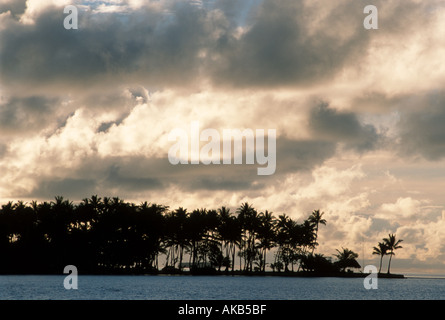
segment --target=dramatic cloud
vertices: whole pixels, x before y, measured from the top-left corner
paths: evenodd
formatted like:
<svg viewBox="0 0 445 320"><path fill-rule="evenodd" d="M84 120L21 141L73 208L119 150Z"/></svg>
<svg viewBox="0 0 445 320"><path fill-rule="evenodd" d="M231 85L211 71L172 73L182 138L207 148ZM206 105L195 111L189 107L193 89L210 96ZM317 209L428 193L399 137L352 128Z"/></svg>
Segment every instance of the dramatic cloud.
<svg viewBox="0 0 445 320"><path fill-rule="evenodd" d="M352 12L360 12L360 6L357 2L351 3L341 3L321 19L318 19L316 28L311 20L313 14L318 11L324 13L325 9L322 4L311 5L301 1L265 1L252 18L252 23L244 28L240 35L232 34L226 34L219 39L213 66L215 71L214 78L215 83L229 83L236 86L273 86L294 85L307 86L317 82L332 79L333 75L344 67L345 63L358 62L360 48L365 47L369 35L360 28L361 16ZM343 19L338 20L340 11Z"/></svg>
<svg viewBox="0 0 445 320"><path fill-rule="evenodd" d="M318 108L314 108L310 113L309 126L312 132L312 135L316 137L318 136L329 141L338 142L343 142L346 148L350 148L359 151L364 151L374 149L379 140L379 136L375 128L371 125L362 125L355 114L348 112L338 112L335 110L330 108L325 104L321 104Z"/></svg>
<svg viewBox="0 0 445 320"><path fill-rule="evenodd" d="M442 0L423 2L415 0L371 1L379 9L379 30L366 30L363 25L365 3L359 1L247 0L158 1L4 0L0 8L0 200L48 200L59 194L76 201L91 195L118 196L137 202L143 200L188 208L227 206L235 208L243 201L250 201L256 208L303 219L315 208L324 211L329 224L320 231L320 243L328 256L341 246L360 252L366 246L365 258L372 262L372 247L390 232L404 239L404 248L397 257L404 268L418 268L427 264L431 269L443 266L445 253L442 211L445 205L442 193L445 150L445 98L444 94L445 66L442 62L445 54L445 6ZM219 165L171 165L167 154L173 142L168 140L168 133L176 128L189 132L192 121L198 121L201 129L212 128L220 133L225 129L276 129L276 171L271 176L258 176L259 164ZM63 7L69 4L76 5L79 12L79 29L65 30Z"/></svg>
<svg viewBox="0 0 445 320"><path fill-rule="evenodd" d="M9 11L12 15L13 17L17 18L26 11L26 0L3 0L0 4L0 14L4 13Z"/></svg>
<svg viewBox="0 0 445 320"><path fill-rule="evenodd" d="M54 119L54 116L60 117L61 115L57 108L61 103L56 98L49 99L39 96L33 96L22 98L14 97L2 104L0 104L0 132L3 137L11 135L22 135L28 133L34 133L39 132L51 125L50 121Z"/></svg>
<svg viewBox="0 0 445 320"><path fill-rule="evenodd" d="M425 95L413 97L407 102L406 111L401 113L401 117L399 125L400 135L400 147L405 154L414 155L419 155L430 160L439 160L445 158L445 128L443 124L445 120L445 97L443 91L434 91Z"/></svg>
<svg viewBox="0 0 445 320"><path fill-rule="evenodd" d="M4 18L6 26L0 37L3 49L1 64L3 82L7 82L9 87L34 86L33 90L53 88L60 92L69 92L76 89L86 89L90 86L99 88L111 85L120 85L123 81L127 83L141 83L149 87L178 86L198 81L203 59L201 55L203 48L211 47L212 34L218 28L219 18L213 14L179 2L172 5L173 15L163 10L151 7L128 13L95 13L88 10L80 12L79 22L80 28L76 30L66 30L61 26L65 16L60 7L49 7L38 15L33 24L23 24L18 21Z"/></svg>

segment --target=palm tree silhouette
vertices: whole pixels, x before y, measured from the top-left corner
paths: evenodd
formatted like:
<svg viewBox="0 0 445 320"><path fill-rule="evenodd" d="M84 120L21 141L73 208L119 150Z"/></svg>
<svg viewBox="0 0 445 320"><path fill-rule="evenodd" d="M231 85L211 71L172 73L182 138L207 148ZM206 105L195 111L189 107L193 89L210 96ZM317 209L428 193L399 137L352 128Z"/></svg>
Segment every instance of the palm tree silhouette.
<svg viewBox="0 0 445 320"><path fill-rule="evenodd" d="M372 254L381 256L380 257L380 261L378 274L379 273L381 273L382 264L383 256L387 254L388 248L385 243L381 242L379 242L377 247L373 247L373 252Z"/></svg>
<svg viewBox="0 0 445 320"><path fill-rule="evenodd" d="M293 272L294 264L298 263L298 270L329 272L334 273L346 268L357 267L357 254L348 249L337 250L339 261L334 263L328 258L313 253L317 246L317 237L320 224L327 224L320 210L314 210L308 218L299 223L283 213L276 218L270 211L258 211L247 202L241 204L233 215L227 207L217 209L196 209L189 213L184 207L172 211L166 206L143 202L138 205L124 201L117 197L100 197L95 195L82 200L76 205L59 195L51 202L10 202L0 206L0 254L3 258L0 264L0 273L24 273L28 272L57 273L66 264L73 264L88 273L160 273L159 261L165 261L170 271L182 271L183 263L187 254L192 271L210 270L221 271L224 265L226 273L231 268L235 274L235 259L237 250L240 258L240 271L248 272L257 271L266 272L266 254L275 249L275 259L271 266L273 270ZM384 255L391 255L388 266L388 273L390 273L391 258L402 243L391 234L374 248L373 254L380 255L380 273Z"/></svg>
<svg viewBox="0 0 445 320"><path fill-rule="evenodd" d="M258 212L253 207L253 206L245 202L237 209L238 219L242 227L243 235L242 244L244 244L241 253L244 257L245 261L244 267L245 271L252 271L253 267L253 262L257 252L255 247L255 243L257 232L259 227L259 223Z"/></svg>
<svg viewBox="0 0 445 320"><path fill-rule="evenodd" d="M390 274L390 270L391 260L392 256L395 255L394 250L396 250L402 248L402 246L398 245L404 240L396 240L396 236L393 234L389 234L388 237L383 239L384 243L387 247L389 251L390 259L388 265L387 275L388 274Z"/></svg>
<svg viewBox="0 0 445 320"><path fill-rule="evenodd" d="M318 237L318 233L319 225L321 224L326 225L326 220L321 218L324 214L324 212L320 212L320 210L314 210L311 214L308 220L314 227L314 245L312 249L312 253L313 253L317 244L316 242Z"/></svg>
<svg viewBox="0 0 445 320"><path fill-rule="evenodd" d="M232 274L234 272L236 245L240 243L241 233L241 227L237 218L231 213L229 208L222 206L218 211L220 222L218 227L218 231L220 238L221 242L221 246L225 245L225 259L230 262L226 264L226 271L228 271L231 262L232 270Z"/></svg>
<svg viewBox="0 0 445 320"><path fill-rule="evenodd" d="M284 214L279 215L275 225L276 233L276 242L278 245L278 251L276 254L274 264L281 263L284 267L284 271L288 273L288 265L290 262L291 248L293 240L295 240L294 233L297 223L284 213Z"/></svg>
<svg viewBox="0 0 445 320"><path fill-rule="evenodd" d="M264 273L266 265L266 255L267 251L273 248L275 244L275 220L273 217L272 213L266 210L264 213L262 211L259 215L260 223L258 230L258 238L259 242L258 247L263 251L260 255L260 268Z"/></svg>
<svg viewBox="0 0 445 320"><path fill-rule="evenodd" d="M359 263L357 262L358 254L347 248L342 248L342 251L338 250L338 249L335 251L339 252L335 255L338 259L337 264L341 271L342 270L346 270L346 268L359 268L361 267Z"/></svg>

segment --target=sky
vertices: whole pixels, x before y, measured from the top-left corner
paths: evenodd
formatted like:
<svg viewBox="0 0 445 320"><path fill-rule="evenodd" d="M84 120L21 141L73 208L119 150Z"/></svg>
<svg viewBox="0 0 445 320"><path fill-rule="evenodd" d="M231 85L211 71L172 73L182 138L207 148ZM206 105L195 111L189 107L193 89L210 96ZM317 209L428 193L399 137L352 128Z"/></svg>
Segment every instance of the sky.
<svg viewBox="0 0 445 320"><path fill-rule="evenodd" d="M445 273L445 200L443 193L445 170L445 65L442 60L445 55L445 3L441 0L358 0L321 1L317 0L125 0L95 1L41 0L0 0L0 202L23 200L50 201L58 194L75 202L92 195L116 196L135 203L146 201L187 209L230 207L233 211L246 201L259 211L269 210L277 216L284 213L301 222L316 208L323 212L328 225L320 227L318 252L331 256L342 247L357 251L360 264L378 264L378 257L372 255L372 248L391 232L404 241L392 261L391 272ZM174 143L167 138L176 127L189 132L193 121L198 121L201 129L211 128L221 132L225 129L276 129L276 171L270 175L257 175L258 164L170 164L167 153ZM378 29L366 30L363 25L366 5L378 7ZM78 29L64 29L65 5L75 5L78 10Z"/></svg>

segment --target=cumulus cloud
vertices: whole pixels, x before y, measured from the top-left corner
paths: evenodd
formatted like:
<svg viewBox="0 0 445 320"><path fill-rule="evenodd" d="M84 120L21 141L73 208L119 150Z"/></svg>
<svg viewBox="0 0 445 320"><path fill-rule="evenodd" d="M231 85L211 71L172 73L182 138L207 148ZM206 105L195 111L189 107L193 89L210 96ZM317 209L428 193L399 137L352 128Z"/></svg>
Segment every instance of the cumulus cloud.
<svg viewBox="0 0 445 320"><path fill-rule="evenodd" d="M213 66L214 73L213 82L231 84L237 86L257 86L262 87L296 85L306 86L313 83L330 79L337 71L341 70L346 61L357 58L359 49L369 36L356 27L361 23L361 17L355 14L347 15L360 7L358 3L341 4L321 20L318 20L317 28L312 28L311 17L317 10L324 11L322 5L318 4L313 7L301 1L271 1L265 0L257 11L252 22L240 36L225 34L219 40ZM339 22L337 14L340 10L344 12L344 17Z"/></svg>
<svg viewBox="0 0 445 320"><path fill-rule="evenodd" d="M57 98L48 98L41 96L30 96L28 97L13 97L2 103L0 103L0 132L4 138L6 136L21 136L28 133L34 134L41 131L43 129L47 129L51 121L55 119L62 120L67 114L63 113L62 110L56 108L62 104Z"/></svg>
<svg viewBox="0 0 445 320"><path fill-rule="evenodd" d="M371 150L375 148L380 138L375 127L369 124L362 124L357 117L357 115L351 112L339 112L334 109L329 107L326 103L322 103L318 108L313 108L310 114L309 125L312 135L316 137L320 137L329 141L342 142L347 149L354 149L360 152L361 151Z"/></svg>
<svg viewBox="0 0 445 320"><path fill-rule="evenodd" d="M247 5L245 1L216 2L205 6L197 6L191 2L177 1L147 2L145 6L126 4L101 4L102 7L125 6L126 10L122 12L114 10L90 10L98 7L80 5L79 30L65 30L62 26L64 1L28 1L27 15L33 15L33 24L28 24L12 19L3 18L2 44L2 79L13 85L26 83L36 86L50 85L60 88L61 82L71 86L102 85L118 81L139 82L151 87L174 86L187 86L207 79L215 85L229 85L233 87L274 87L296 85L307 87L315 83L324 83L350 67L360 70L360 64L370 63L368 49L375 47L374 41L387 41L402 35L407 26L401 24L411 20L410 30L430 20L429 7L413 1L393 4L377 3L383 7L382 23L386 28L386 37L362 29L363 5L357 2L341 1L335 5L318 2L264 0L260 3L256 0ZM405 13L402 20L399 9Z"/></svg>
<svg viewBox="0 0 445 320"><path fill-rule="evenodd" d="M407 105L407 110L401 113L401 118L398 127L400 131L400 148L404 154L413 155L419 155L430 160L439 160L444 158L445 154L445 129L442 124L445 119L445 99L443 91L432 91L425 95L413 97Z"/></svg>
<svg viewBox="0 0 445 320"><path fill-rule="evenodd" d="M43 88L55 88L62 92L69 92L71 86L85 88L92 85L97 87L120 84L123 80L129 83L142 82L148 86L157 87L164 85L181 85L196 81L200 70L200 60L199 53L212 36L208 30L209 14L192 6L177 3L174 16L153 9L133 11L131 15L107 13L94 13L86 10L79 13L79 30L65 30L62 26L64 15L61 7L48 7L37 16L34 24L24 24L14 20L4 19L7 25L0 35L2 46L2 81L12 87L25 85ZM211 20L216 26L219 21Z"/></svg>
<svg viewBox="0 0 445 320"><path fill-rule="evenodd" d="M327 216L326 234L320 233L320 243L327 246L326 253L345 245L360 252L360 241L371 247L390 231L405 239L403 258L433 259L438 266L443 255L443 221L437 217L444 205L440 191L443 175L445 102L443 94L445 41L443 37L445 8L442 0L422 2L416 0L372 1L379 8L379 30L364 30L363 3L356 1L214 0L192 1L173 0L159 1L125 0L121 1L5 0L0 5L0 192L2 199L32 198L47 199L59 194L76 200L94 194L117 195L136 202L140 199L187 207L228 205L234 207L245 201L252 202L258 209L290 214L294 218L303 219L314 209L323 209ZM277 134L275 175L257 176L257 165L170 165L167 156L169 148L168 133L176 127L189 131L191 121L199 121L201 129L275 129ZM72 3L79 8L79 30L65 30L63 7Z"/></svg>
<svg viewBox="0 0 445 320"><path fill-rule="evenodd" d="M22 15L25 11L27 6L26 5L27 0L3 0L0 4L0 14L5 13L9 11L11 14L15 19L19 19L20 15Z"/></svg>

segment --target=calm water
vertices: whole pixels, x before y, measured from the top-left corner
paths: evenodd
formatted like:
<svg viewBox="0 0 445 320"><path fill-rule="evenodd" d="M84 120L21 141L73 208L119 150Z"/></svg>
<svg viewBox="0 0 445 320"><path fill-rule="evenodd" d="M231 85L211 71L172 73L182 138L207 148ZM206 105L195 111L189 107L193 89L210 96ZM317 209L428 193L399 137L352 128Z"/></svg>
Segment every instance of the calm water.
<svg viewBox="0 0 445 320"><path fill-rule="evenodd" d="M432 300L445 299L445 279L420 279L416 278L398 279L378 279L378 290L366 290L363 285L363 279L347 278L301 278L241 276L139 276L78 276L78 290L66 290L63 285L64 276L0 276L0 300L10 299L19 300L54 300L74 299L95 300L184 300L216 299L221 300L315 300L319 299L338 300L389 299Z"/></svg>

